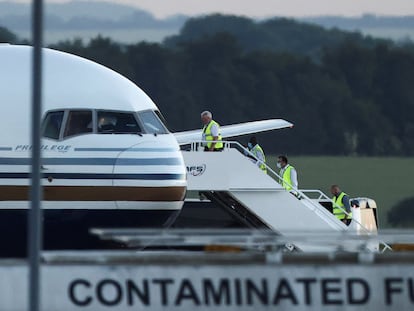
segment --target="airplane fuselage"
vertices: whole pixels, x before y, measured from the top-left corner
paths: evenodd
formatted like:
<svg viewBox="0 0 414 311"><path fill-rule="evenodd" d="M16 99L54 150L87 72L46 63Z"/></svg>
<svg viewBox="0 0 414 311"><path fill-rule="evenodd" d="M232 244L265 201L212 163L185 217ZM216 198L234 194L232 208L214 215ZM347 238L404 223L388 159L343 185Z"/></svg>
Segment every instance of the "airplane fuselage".
<svg viewBox="0 0 414 311"><path fill-rule="evenodd" d="M88 60L62 52L43 49L42 128L42 175L45 234L45 249L88 248L95 242L78 236L81 231L83 235L92 227L162 227L173 221L182 207L186 189L186 170L176 138L165 127L157 107L147 95L132 82L111 70ZM31 109L31 48L26 46L0 45L0 108L2 113L0 145L0 224L2 248L20 245L15 255L24 253L26 219L30 201L29 194L31 163L30 119Z"/></svg>

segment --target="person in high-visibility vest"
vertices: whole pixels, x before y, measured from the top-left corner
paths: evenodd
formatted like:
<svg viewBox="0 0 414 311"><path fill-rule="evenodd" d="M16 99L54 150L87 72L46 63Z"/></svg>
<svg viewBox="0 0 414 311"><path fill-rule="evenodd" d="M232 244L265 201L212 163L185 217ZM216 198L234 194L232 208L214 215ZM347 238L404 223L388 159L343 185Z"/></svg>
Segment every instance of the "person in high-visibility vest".
<svg viewBox="0 0 414 311"><path fill-rule="evenodd" d="M265 154L262 148L257 142L256 136L252 136L249 141L248 144L248 148L255 158L252 158L252 160L263 172L267 173Z"/></svg>
<svg viewBox="0 0 414 311"><path fill-rule="evenodd" d="M282 155L280 155L279 157L278 155L277 167L280 168L279 176L282 178L281 183L283 187L287 190L297 189L298 187L297 173L294 167L289 164L288 165L288 160L286 156Z"/></svg>
<svg viewBox="0 0 414 311"><path fill-rule="evenodd" d="M223 148L222 137L220 133L220 126L217 122L212 119L212 113L209 111L205 111L201 113L201 120L204 126L202 132L202 140L205 148L203 149L206 151L221 151Z"/></svg>
<svg viewBox="0 0 414 311"><path fill-rule="evenodd" d="M333 213L336 217L347 225L351 222L352 216L350 202L348 195L340 189L338 185L332 185L330 190L333 196L332 200L334 204L333 205ZM345 210L348 214L347 214L343 211Z"/></svg>

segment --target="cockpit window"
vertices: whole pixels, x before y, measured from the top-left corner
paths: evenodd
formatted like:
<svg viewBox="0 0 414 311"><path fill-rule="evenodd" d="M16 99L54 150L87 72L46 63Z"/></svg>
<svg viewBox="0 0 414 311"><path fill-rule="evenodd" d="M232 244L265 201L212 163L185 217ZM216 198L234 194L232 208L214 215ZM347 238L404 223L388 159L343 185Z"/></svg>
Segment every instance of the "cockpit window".
<svg viewBox="0 0 414 311"><path fill-rule="evenodd" d="M157 111L148 110L135 113L136 112L105 111L107 110L85 110L49 111L45 117L42 126L42 131L43 137L59 140L78 135L90 133L105 134L139 134L143 133L148 134L168 134L167 129L162 121L162 116L157 115Z"/></svg>
<svg viewBox="0 0 414 311"><path fill-rule="evenodd" d="M42 129L42 136L48 138L58 140L60 135L60 132L64 115L64 111L54 111L47 113L47 114L43 122Z"/></svg>
<svg viewBox="0 0 414 311"><path fill-rule="evenodd" d="M92 111L84 110L79 111L69 111L69 113L64 134L64 137L72 136L87 133L93 132Z"/></svg>
<svg viewBox="0 0 414 311"><path fill-rule="evenodd" d="M169 132L168 131L156 114L154 111L149 110L147 111L139 112L138 114L143 124L146 133L151 134L166 134Z"/></svg>
<svg viewBox="0 0 414 311"><path fill-rule="evenodd" d="M138 124L137 121L132 113L115 112L107 111L98 111L97 120L97 129L98 133L114 133L118 134L137 133L141 133L141 129Z"/></svg>

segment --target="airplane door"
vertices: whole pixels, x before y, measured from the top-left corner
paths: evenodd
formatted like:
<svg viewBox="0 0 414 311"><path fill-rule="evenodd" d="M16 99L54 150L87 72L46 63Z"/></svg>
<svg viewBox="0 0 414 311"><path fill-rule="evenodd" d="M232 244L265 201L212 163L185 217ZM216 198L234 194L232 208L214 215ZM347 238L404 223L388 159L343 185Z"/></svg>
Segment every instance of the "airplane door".
<svg viewBox="0 0 414 311"><path fill-rule="evenodd" d="M146 174L145 161L145 154L140 147L143 143L139 143L133 145L119 153L115 162L113 169L113 176L112 183L118 195L115 204L117 208L126 210L133 209L141 209L142 202L145 198L144 197L145 188L149 185L145 179Z"/></svg>
<svg viewBox="0 0 414 311"><path fill-rule="evenodd" d="M122 215L129 215L128 219L130 227L159 227L168 225L175 219L181 209L186 188L185 169L181 154L173 137L168 135L160 136L150 135L141 135L141 142L130 147L119 154L114 169L114 174L113 185L119 195L116 205Z"/></svg>

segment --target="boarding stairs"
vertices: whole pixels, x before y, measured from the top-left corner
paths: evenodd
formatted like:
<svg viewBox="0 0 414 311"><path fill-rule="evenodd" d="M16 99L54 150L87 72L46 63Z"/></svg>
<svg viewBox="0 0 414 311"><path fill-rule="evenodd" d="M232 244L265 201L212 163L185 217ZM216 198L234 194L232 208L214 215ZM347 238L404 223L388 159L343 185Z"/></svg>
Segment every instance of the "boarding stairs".
<svg viewBox="0 0 414 311"><path fill-rule="evenodd" d="M358 219L354 217L349 227L340 221L320 203L325 202L335 203L319 190L309 190L293 189L289 192L280 185L281 177L267 165L267 175L251 160L255 156L237 142L225 141L223 152L203 152L202 142L193 142L188 149L182 151L187 170L188 191L197 192L226 210L242 221L247 227L271 230L281 235L308 234L335 234L347 232L352 235L372 235L378 233L364 227ZM289 245L289 249L298 249L304 251L331 251L338 246L313 244L308 241L304 243L296 242L293 248ZM371 252L390 248L387 244L377 241L366 246ZM346 240L343 246L343 250L357 251L351 238Z"/></svg>

